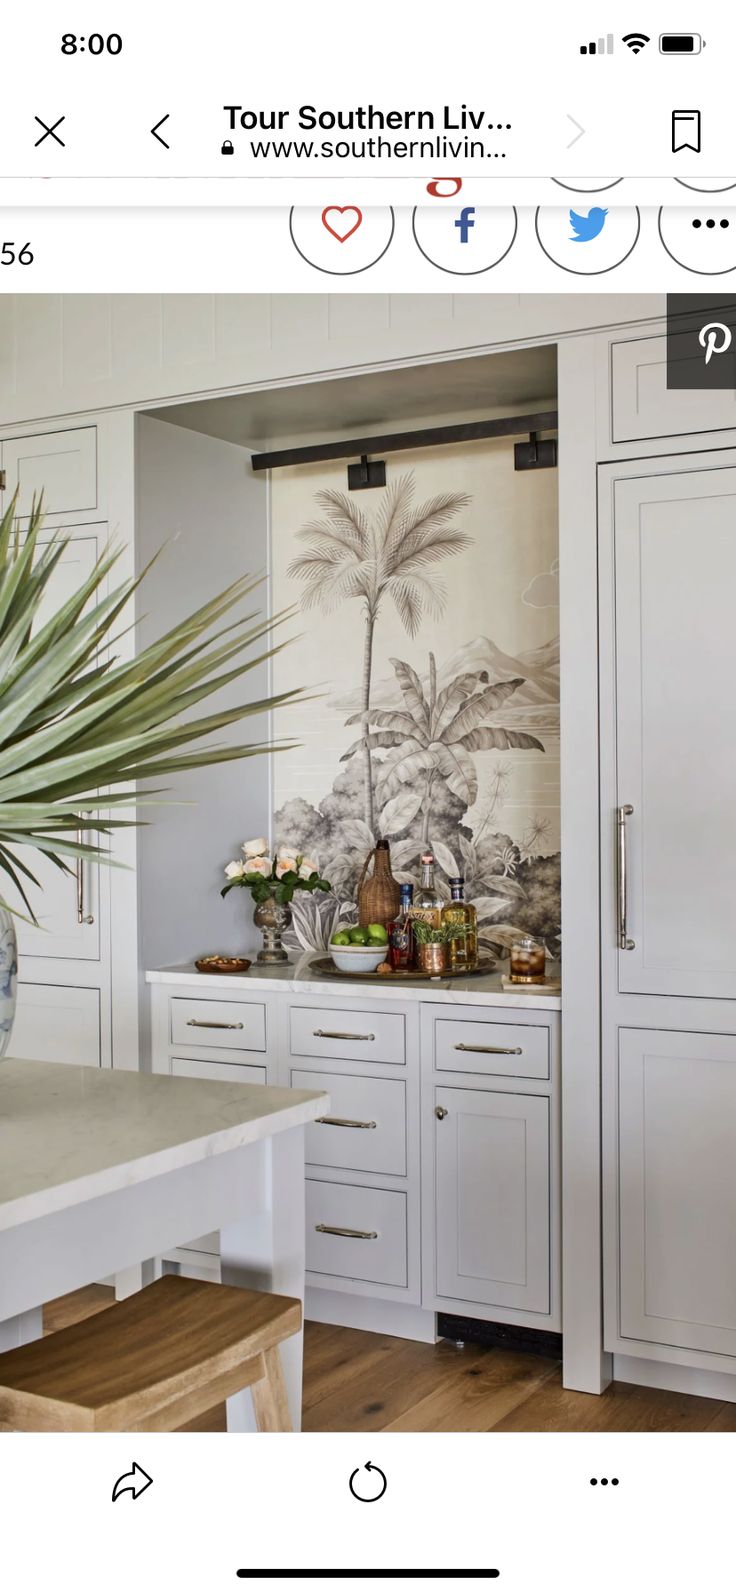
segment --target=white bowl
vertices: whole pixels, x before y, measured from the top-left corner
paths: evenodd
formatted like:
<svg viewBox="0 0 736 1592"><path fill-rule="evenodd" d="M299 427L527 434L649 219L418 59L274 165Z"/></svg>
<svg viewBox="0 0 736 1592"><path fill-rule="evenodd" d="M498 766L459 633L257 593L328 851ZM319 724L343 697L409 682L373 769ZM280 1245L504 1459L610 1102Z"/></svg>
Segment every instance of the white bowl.
<svg viewBox="0 0 736 1592"><path fill-rule="evenodd" d="M348 973L373 973L388 957L388 945L366 946L355 945L335 946L330 944L330 954L338 970Z"/></svg>

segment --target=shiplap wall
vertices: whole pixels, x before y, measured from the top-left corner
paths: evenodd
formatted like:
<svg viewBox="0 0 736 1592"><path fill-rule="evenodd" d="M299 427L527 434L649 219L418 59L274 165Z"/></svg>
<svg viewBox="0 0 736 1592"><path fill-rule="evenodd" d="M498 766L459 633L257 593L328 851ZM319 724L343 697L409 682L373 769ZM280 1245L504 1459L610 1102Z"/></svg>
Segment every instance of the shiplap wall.
<svg viewBox="0 0 736 1592"><path fill-rule="evenodd" d="M560 294L556 295L273 295L0 295L0 424L13 424L125 405L137 405L246 385L260 385L363 364L398 361L492 344L554 337L605 326L654 319L665 313L663 295Z"/></svg>

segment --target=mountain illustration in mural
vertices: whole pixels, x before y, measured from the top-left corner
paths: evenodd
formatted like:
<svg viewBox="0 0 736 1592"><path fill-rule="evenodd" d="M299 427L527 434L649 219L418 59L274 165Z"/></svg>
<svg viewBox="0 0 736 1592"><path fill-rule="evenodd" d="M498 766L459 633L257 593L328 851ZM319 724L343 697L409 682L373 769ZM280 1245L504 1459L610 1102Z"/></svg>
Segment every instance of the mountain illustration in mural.
<svg viewBox="0 0 736 1592"><path fill-rule="evenodd" d="M330 788L315 806L299 795L286 801L276 815L276 836L319 858L321 872L333 883L333 896L294 903L292 947L321 952L337 922L355 917L354 891L366 857L380 834L389 839L396 879L417 881L420 852L430 845L437 859L439 887L449 896L448 877L464 874L467 896L477 905L480 945L501 955L522 930L542 938L553 956L560 951L560 853L545 854L546 819L537 816L517 833L517 806L505 798L518 759L545 759L548 744L559 736L559 643L555 636L530 651L511 656L486 635L476 636L442 655L438 643L444 633L437 623L447 598L435 566L470 549L472 539L454 523L471 500L462 494L442 493L416 508L411 474L388 489L372 515L339 491L316 494L323 517L299 531L309 550L292 561L288 573L302 585L302 607L329 611L344 602L361 599L364 619L363 667L355 687L329 695L327 705L340 721L346 736ZM388 657L376 679L374 644L381 631L382 604L390 596L408 637L432 633L420 658Z"/></svg>

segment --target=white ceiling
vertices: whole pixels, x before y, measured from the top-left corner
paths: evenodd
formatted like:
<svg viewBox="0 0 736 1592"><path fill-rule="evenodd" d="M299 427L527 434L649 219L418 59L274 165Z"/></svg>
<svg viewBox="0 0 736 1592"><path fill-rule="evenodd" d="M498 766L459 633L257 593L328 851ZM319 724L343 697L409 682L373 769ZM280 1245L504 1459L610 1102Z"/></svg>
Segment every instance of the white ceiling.
<svg viewBox="0 0 736 1592"><path fill-rule="evenodd" d="M515 413L553 406L556 401L556 348L548 346L429 363L343 377L324 378L283 387L175 404L149 411L160 419L231 442L262 449L386 431L431 418L437 423Z"/></svg>

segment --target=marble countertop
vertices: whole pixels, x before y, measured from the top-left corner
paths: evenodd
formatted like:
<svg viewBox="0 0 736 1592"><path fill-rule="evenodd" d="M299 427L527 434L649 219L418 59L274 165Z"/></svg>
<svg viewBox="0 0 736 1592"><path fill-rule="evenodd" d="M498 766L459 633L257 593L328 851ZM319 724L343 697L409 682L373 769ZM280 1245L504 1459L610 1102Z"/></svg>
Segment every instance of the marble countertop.
<svg viewBox="0 0 736 1592"><path fill-rule="evenodd" d="M245 974L202 974L191 964L148 971L145 979L152 984L181 985L211 989L217 993L279 990L294 994L361 1000L438 1002L515 1009L557 1011L561 1009L561 994L521 989L512 992L504 989L498 972L477 977L426 981L400 981L351 979L337 976L333 979L310 972L310 957L302 957L299 961L267 966L254 963Z"/></svg>
<svg viewBox="0 0 736 1592"><path fill-rule="evenodd" d="M0 1231L254 1142L308 1122L324 1112L328 1097L323 1093L238 1083L233 1084L52 1063L0 1060Z"/></svg>

